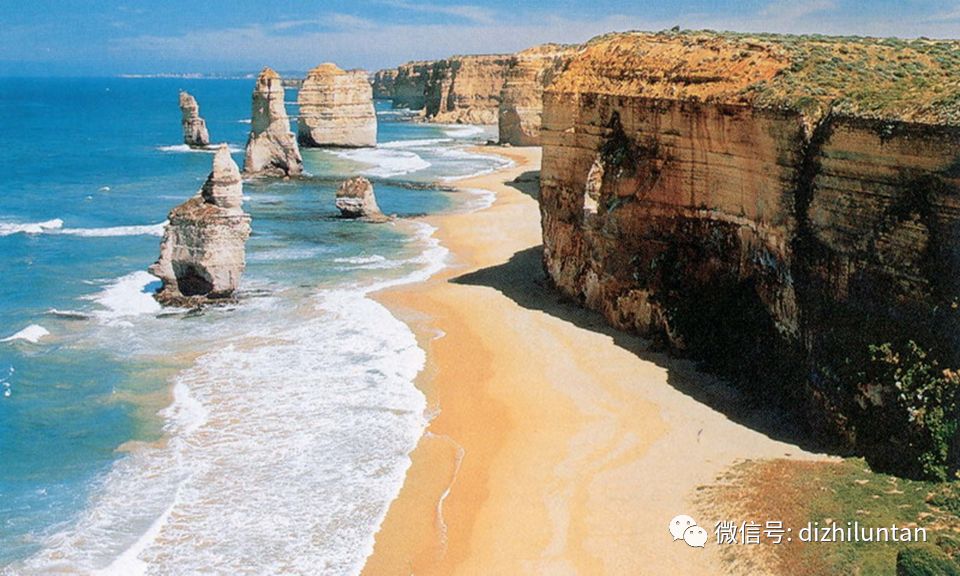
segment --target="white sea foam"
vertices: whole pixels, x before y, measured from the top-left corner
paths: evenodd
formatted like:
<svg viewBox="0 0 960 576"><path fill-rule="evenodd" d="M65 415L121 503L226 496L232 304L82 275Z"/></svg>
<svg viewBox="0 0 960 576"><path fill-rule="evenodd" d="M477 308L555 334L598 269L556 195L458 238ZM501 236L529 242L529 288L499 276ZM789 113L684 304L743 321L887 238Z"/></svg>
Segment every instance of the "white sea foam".
<svg viewBox="0 0 960 576"><path fill-rule="evenodd" d="M48 538L41 552L9 570L22 576L63 572L109 575L146 574L358 574L373 548L374 536L405 478L410 454L426 427L426 398L412 383L426 359L409 328L367 295L372 291L425 278L442 268L447 253L432 236L434 228L410 222L414 241L427 248L415 259L419 269L406 277L360 286L323 290L311 301L312 311L278 309L261 322L243 325L243 333L222 336L214 349L176 377L173 404L164 410L166 443L136 449L120 459L93 492L91 502L74 525ZM374 264L378 255L355 257ZM132 274L121 283L138 284Z"/></svg>
<svg viewBox="0 0 960 576"><path fill-rule="evenodd" d="M455 160L473 161L482 160L490 163L487 167L467 174L461 175L441 177L440 180L444 182L453 182L473 178L484 175L513 166L515 163L511 160L498 156L473 152L459 148L453 148L441 152L444 158Z"/></svg>
<svg viewBox="0 0 960 576"><path fill-rule="evenodd" d="M341 158L369 165L370 167L362 170L362 174L379 177L391 177L408 174L428 168L432 165L416 153L403 150L376 148L335 151L335 155Z"/></svg>
<svg viewBox="0 0 960 576"><path fill-rule="evenodd" d="M452 138L438 138L434 139L417 139L393 141L378 144L378 148L386 148L390 149L403 148L432 147L443 143L452 142Z"/></svg>
<svg viewBox="0 0 960 576"><path fill-rule="evenodd" d="M63 228L56 230L52 230L48 233L63 235L70 235L84 237L107 237L130 236L146 235L160 237L163 235L165 227L168 222L164 221L156 224L146 225L121 226L97 228Z"/></svg>
<svg viewBox="0 0 960 576"><path fill-rule="evenodd" d="M7 236L20 233L33 235L38 234L67 235L86 237L102 237L148 235L155 236L162 236L166 221L157 224L92 228L63 228L64 223L62 219L53 219L42 222L21 224L17 223L0 223L0 236Z"/></svg>
<svg viewBox="0 0 960 576"><path fill-rule="evenodd" d="M76 320L83 320L87 319L91 316L85 312L70 310L61 310L54 308L49 308L46 313L48 315L65 319Z"/></svg>
<svg viewBox="0 0 960 576"><path fill-rule="evenodd" d="M49 335L51 333L41 325L33 324L6 338L0 339L0 342L12 342L20 340L36 344L43 338Z"/></svg>
<svg viewBox="0 0 960 576"><path fill-rule="evenodd" d="M455 138L470 138L484 133L485 131L484 127L476 125L449 125L444 128L444 133L449 136Z"/></svg>
<svg viewBox="0 0 960 576"><path fill-rule="evenodd" d="M15 372L15 368L13 366L9 366L8 371L6 376L0 377L0 385L3 389L3 396L8 399L12 394L12 385L10 380L13 376Z"/></svg>
<svg viewBox="0 0 960 576"><path fill-rule="evenodd" d="M408 108L397 108L399 109L382 110L375 113L379 116L410 116L418 114L419 112L411 110Z"/></svg>
<svg viewBox="0 0 960 576"><path fill-rule="evenodd" d="M152 295L160 280L145 271L137 271L114 280L99 293L86 297L100 305L102 309L95 312L95 316L102 321L109 323L144 314L153 314L159 312L161 308Z"/></svg>
<svg viewBox="0 0 960 576"><path fill-rule="evenodd" d="M169 145L163 146L158 146L157 150L170 153L214 153L219 149L220 143L215 144L211 144L201 148L195 148L191 147L186 144ZM238 153L243 151L243 150L232 145L228 145L228 148L231 153Z"/></svg>
<svg viewBox="0 0 960 576"><path fill-rule="evenodd" d="M63 225L63 220L59 219L52 219L50 220L33 223L14 223L0 222L0 237L5 236L22 233L27 234L40 234L61 228Z"/></svg>
<svg viewBox="0 0 960 576"><path fill-rule="evenodd" d="M464 210L468 212L483 210L488 208L493 205L496 199L496 195L491 190L476 188L462 189L473 197L464 205Z"/></svg>
<svg viewBox="0 0 960 576"><path fill-rule="evenodd" d="M410 261L398 260L391 260L379 255L374 255L370 256L363 256L339 258L334 258L332 262L349 265L342 268L346 270L354 270L358 269L369 270L376 270L395 269L403 266L408 263L419 263Z"/></svg>
<svg viewBox="0 0 960 576"><path fill-rule="evenodd" d="M333 259L334 262L340 263L357 264L361 265L366 264L370 264L386 262L388 260L383 256L374 254L369 256L342 257Z"/></svg>

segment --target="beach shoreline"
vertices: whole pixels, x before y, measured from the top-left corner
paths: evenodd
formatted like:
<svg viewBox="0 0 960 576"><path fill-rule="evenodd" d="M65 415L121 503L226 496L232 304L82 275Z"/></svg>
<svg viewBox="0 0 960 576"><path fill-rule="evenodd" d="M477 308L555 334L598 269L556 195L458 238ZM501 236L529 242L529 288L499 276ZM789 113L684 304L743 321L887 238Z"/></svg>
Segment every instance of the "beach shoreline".
<svg viewBox="0 0 960 576"><path fill-rule="evenodd" d="M744 458L821 458L735 422L692 396L723 398L727 387L685 362L649 352L646 341L608 329L599 316L563 302L550 290L540 267L540 233L537 194L540 149L485 147L481 152L504 155L514 164L494 173L456 182L457 188L489 190L497 198L488 209L424 218L437 229L435 236L450 252L449 266L425 282L393 288L371 295L412 328L427 354L427 365L416 380L434 417L414 452L404 485L381 526L363 574L640 573L682 569L718 573L722 562L718 548L694 549L672 542L666 526L675 514L697 514L696 488L713 482L727 467Z"/></svg>

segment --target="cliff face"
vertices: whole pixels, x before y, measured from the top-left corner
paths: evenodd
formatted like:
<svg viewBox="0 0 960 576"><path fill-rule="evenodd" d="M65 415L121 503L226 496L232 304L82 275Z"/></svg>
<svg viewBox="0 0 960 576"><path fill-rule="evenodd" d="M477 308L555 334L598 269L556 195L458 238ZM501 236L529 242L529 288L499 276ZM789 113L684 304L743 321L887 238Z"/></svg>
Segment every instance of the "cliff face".
<svg viewBox="0 0 960 576"><path fill-rule="evenodd" d="M185 91L181 91L179 95L179 106L181 111L183 135L184 143L191 147L201 148L209 145L209 137L205 121L199 114L199 106L195 98Z"/></svg>
<svg viewBox="0 0 960 576"><path fill-rule="evenodd" d="M162 288L155 296L161 303L182 306L199 304L231 297L238 286L245 267L245 243L250 234L250 217L242 210L242 183L239 169L231 157L227 145L222 145L214 157L213 169L200 191L193 197L171 211L161 244L161 252L158 261L150 267L150 272L162 280Z"/></svg>
<svg viewBox="0 0 960 576"><path fill-rule="evenodd" d="M394 98L396 78L399 73L399 69L386 69L375 72L373 79L372 84L373 97L379 99L387 99Z"/></svg>
<svg viewBox="0 0 960 576"><path fill-rule="evenodd" d="M334 64L326 63L309 71L298 94L300 114L298 125L298 140L301 145L313 147L329 146L350 147L376 146L377 122L372 97L372 90L365 71L358 70L346 72Z"/></svg>
<svg viewBox="0 0 960 576"><path fill-rule="evenodd" d="M429 61L414 61L402 65L394 69L379 70L374 76L373 91L377 98L389 98L393 100L392 104L394 108L404 108L412 110L421 110L425 108L427 88L435 62Z"/></svg>
<svg viewBox="0 0 960 576"><path fill-rule="evenodd" d="M411 62L399 67L394 71L380 71L374 76L374 92L393 98L394 107L422 110L427 120L442 123L496 124L501 91L508 71L512 63L512 55L474 55L470 56L457 56L434 62Z"/></svg>
<svg viewBox="0 0 960 576"><path fill-rule="evenodd" d="M283 176L294 176L302 173L302 160L296 140L291 130L284 102L284 90L280 76L270 68L265 68L258 77L253 93L251 130L246 147L243 172L252 175Z"/></svg>
<svg viewBox="0 0 960 576"><path fill-rule="evenodd" d="M498 112L499 139L501 143L522 146L534 146L540 144L540 134L543 91L566 66L576 53L579 47L547 44L517 53L504 81Z"/></svg>
<svg viewBox="0 0 960 576"><path fill-rule="evenodd" d="M430 81L427 87L425 111L428 118L441 123L496 124L497 120L497 111L503 85L512 60L511 55L480 55L455 57L437 62L434 66Z"/></svg>
<svg viewBox="0 0 960 576"><path fill-rule="evenodd" d="M710 367L745 384L754 398L780 397L784 404L803 405L816 425L842 439L883 467L904 473L931 475L924 458L943 447L935 458L945 467L957 468L956 437L943 439L930 422L918 423L916 414L940 410L955 419L955 405L945 397L918 408L899 391L903 378L878 376L887 364L870 345L902 348L912 341L921 347L931 382L940 382L939 370L960 364L957 303L960 292L960 139L956 95L931 94L923 80L944 73L931 54L958 54L956 46L931 42L902 43L687 33L674 35L626 34L592 40L544 95L541 206L546 269L561 291L602 313L613 325L659 339L702 359ZM869 62L901 62L890 74Z"/></svg>

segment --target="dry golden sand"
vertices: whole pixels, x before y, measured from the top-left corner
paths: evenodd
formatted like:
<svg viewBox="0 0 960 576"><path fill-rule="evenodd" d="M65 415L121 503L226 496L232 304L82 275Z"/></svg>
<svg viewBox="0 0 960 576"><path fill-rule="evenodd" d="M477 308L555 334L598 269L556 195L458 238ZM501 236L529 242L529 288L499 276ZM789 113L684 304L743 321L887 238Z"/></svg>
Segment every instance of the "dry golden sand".
<svg viewBox="0 0 960 576"><path fill-rule="evenodd" d="M497 194L494 206L480 212L430 217L438 238L451 252L452 266L424 283L392 289L375 297L412 326L428 353L428 365L417 382L438 414L414 452L404 487L388 513L365 568L365 575L498 574L716 574L722 571L716 545L697 550L671 540L666 524L679 513L695 514L696 486L712 483L721 471L740 458L811 457L795 446L770 439L705 405L724 403L724 388L686 363L645 351L642 340L609 330L598 316L564 303L545 285L539 261L540 230L538 205L531 194L530 172L539 169L540 149L482 149L512 158L514 167L461 183L463 188L484 188ZM700 518L711 534L714 519Z"/></svg>

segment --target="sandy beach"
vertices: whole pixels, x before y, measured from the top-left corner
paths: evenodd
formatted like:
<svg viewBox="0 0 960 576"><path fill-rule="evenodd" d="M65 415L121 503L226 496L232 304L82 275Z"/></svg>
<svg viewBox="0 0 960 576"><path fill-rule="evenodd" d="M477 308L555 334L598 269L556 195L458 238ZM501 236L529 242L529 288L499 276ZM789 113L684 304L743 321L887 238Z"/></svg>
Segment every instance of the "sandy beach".
<svg viewBox="0 0 960 576"><path fill-rule="evenodd" d="M709 575L722 572L719 550L712 542L713 526L721 518L698 518L712 538L702 550L672 540L666 526L676 514L698 515L697 487L713 483L723 470L742 458L818 458L776 437L777 423L735 409L737 399L724 385L697 371L691 363L648 351L644 340L608 329L600 317L561 300L549 287L541 268L539 212L536 199L540 149L485 147L482 152L502 154L515 162L511 168L460 183L460 187L494 191L496 203L482 211L429 218L441 243L451 251L451 266L425 283L400 287L375 296L414 329L428 354L428 366L417 381L436 414L415 452L403 489L387 514L364 574L663 574L680 569Z"/></svg>

